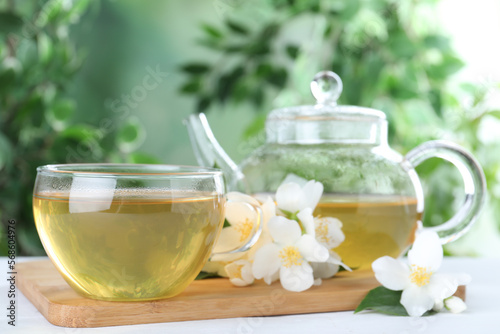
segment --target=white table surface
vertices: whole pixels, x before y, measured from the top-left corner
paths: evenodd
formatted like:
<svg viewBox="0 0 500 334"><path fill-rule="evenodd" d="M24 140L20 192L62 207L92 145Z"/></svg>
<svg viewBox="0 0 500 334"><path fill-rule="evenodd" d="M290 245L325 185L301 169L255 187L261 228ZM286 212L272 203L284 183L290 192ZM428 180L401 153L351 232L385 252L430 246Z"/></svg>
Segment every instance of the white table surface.
<svg viewBox="0 0 500 334"><path fill-rule="evenodd" d="M371 313L336 312L299 315L208 320L96 328L65 328L52 325L47 321L19 290L16 291L16 327L7 324L8 320L6 309L8 305L7 258L2 256L0 263L4 276L0 283L0 333L27 333L32 334L55 333L82 333L86 334L101 333L145 333L149 334L160 333L215 333L219 334L228 333L240 334L263 333L299 333L303 334L316 333L437 333L441 334L448 333L499 333L500 313L500 259L473 258L446 258L440 272L468 272L472 277L472 281L467 287L467 310L459 315L443 312L433 316L420 318L400 317ZM17 258L18 262L45 259L43 258L25 258Z"/></svg>

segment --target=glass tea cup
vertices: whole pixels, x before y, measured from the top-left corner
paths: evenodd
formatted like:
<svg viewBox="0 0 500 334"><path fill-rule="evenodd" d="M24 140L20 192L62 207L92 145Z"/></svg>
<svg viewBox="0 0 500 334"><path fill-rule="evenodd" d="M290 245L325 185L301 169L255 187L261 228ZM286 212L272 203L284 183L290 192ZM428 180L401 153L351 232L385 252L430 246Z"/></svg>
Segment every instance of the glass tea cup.
<svg viewBox="0 0 500 334"><path fill-rule="evenodd" d="M223 225L226 200L224 194L224 183L221 170L208 168L164 165L96 164L44 165L38 168L33 197L33 208L37 230L46 252L67 283L80 294L90 298L113 301L127 301L150 300L172 297L183 291L195 278L211 255L213 247ZM260 208L250 203L244 203L256 211L257 220L245 244L238 248L223 253L232 253L248 250L257 240L261 231L262 212Z"/></svg>

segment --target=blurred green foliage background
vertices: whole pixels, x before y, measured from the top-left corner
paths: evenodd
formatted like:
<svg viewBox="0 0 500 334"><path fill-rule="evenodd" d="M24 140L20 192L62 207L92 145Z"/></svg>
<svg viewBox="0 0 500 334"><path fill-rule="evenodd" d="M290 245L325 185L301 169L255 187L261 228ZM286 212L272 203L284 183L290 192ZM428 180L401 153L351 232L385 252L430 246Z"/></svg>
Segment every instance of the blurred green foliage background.
<svg viewBox="0 0 500 334"><path fill-rule="evenodd" d="M6 251L5 226L9 218L18 221L18 253L24 255L44 254L32 220L31 199L36 167L47 163L110 162L196 164L182 120L192 112L205 111L221 144L237 162L262 143L262 131L266 115L272 108L313 103L308 84L317 71L327 69L337 72L343 78L344 90L340 103L379 108L387 114L390 126L390 141L393 148L404 154L427 139L448 139L462 145L474 153L483 166L488 180L489 200L486 210L470 234L446 248L449 253L460 255L491 255L500 249L500 189L500 141L483 139L484 126L500 119L500 111L486 104L487 96L500 88L496 82L469 83L458 80L456 74L466 65L452 47L452 41L441 28L436 11L439 1L381 0L367 1L231 0L147 1L98 1L80 0L16 1L0 0L0 241L1 255ZM448 164L436 159L418 167L427 195L425 225L436 225L449 218L463 199L459 174Z"/></svg>

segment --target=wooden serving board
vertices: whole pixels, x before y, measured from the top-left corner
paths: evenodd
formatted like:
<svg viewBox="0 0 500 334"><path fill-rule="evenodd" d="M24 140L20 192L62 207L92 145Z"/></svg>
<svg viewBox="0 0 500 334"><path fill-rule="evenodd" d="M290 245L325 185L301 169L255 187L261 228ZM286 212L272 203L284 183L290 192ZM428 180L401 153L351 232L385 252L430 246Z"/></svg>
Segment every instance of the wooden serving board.
<svg viewBox="0 0 500 334"><path fill-rule="evenodd" d="M49 322L55 325L67 327L95 327L209 319L296 314L354 310L369 290L379 285L371 271L340 272L333 279L323 280L322 286L314 286L309 290L298 293L284 290L278 282L269 286L262 282L246 287L235 287L226 279L219 278L195 281L181 294L173 298L153 301L135 302L114 302L93 300L78 295L63 279L49 260L21 263L17 264L17 286ZM461 286L457 292L460 297L465 298L465 287Z"/></svg>

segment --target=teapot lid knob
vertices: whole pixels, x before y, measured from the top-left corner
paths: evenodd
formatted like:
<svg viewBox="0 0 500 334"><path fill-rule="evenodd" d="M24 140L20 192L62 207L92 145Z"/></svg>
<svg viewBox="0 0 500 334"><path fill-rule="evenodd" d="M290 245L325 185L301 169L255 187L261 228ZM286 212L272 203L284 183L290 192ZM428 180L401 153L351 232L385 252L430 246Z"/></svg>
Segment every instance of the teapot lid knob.
<svg viewBox="0 0 500 334"><path fill-rule="evenodd" d="M335 73L331 71L321 71L314 76L312 83L311 81L310 87L312 94L319 104L337 105L337 101L340 96L342 92L343 86L342 81L339 76Z"/></svg>

